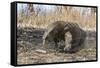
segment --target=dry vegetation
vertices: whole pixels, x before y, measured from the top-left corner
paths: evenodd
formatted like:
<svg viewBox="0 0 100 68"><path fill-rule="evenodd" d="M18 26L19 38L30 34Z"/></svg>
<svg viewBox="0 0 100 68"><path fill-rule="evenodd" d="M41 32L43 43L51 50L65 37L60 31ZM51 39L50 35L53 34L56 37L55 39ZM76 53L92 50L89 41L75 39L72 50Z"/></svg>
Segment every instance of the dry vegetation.
<svg viewBox="0 0 100 68"><path fill-rule="evenodd" d="M73 9L71 6L71 9L68 9L63 8L60 10L59 11L60 8L55 11L55 12L50 14L46 14L42 15L43 14L39 14L36 12L32 12L30 16L27 16L23 14L21 17L21 14L18 18L18 28L19 26L22 27L33 27L40 28L44 28L50 23L52 23L56 21L64 21L75 22L79 24L82 28L88 29L92 29L97 30L95 29L96 27L96 14L94 13L89 16L85 16L80 13L79 11L73 10L72 9Z"/></svg>
<svg viewBox="0 0 100 68"><path fill-rule="evenodd" d="M28 16L24 14L20 14L17 19L18 19L17 26L18 29L17 34L18 38L17 39L17 59L18 57L17 61L19 65L22 64L30 64L45 63L60 62L64 62L81 61L92 60L96 60L96 15L95 13L89 16L80 15L80 12L74 11L71 9L65 9L64 6L61 10L57 9L57 11L53 13L49 14L42 15L36 12L30 12L32 13ZM57 20L64 21L75 22L79 24L81 28L85 30L86 31L88 35L87 37L88 39L86 41L85 45L86 47L78 52L73 54L61 53L56 51L52 48L54 44L48 44L48 52L45 52L45 50L43 50L42 45L42 37L47 25L54 22L55 21L59 21Z"/></svg>

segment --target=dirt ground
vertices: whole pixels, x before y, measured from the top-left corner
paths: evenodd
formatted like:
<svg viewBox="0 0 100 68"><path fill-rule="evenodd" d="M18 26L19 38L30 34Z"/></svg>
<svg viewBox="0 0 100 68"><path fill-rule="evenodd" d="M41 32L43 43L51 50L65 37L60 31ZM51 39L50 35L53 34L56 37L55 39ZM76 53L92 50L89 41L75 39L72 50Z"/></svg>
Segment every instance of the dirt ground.
<svg viewBox="0 0 100 68"><path fill-rule="evenodd" d="M71 54L62 52L58 52L53 48L54 46L54 44L48 44L47 49L45 50L42 45L42 37L45 30L46 29L42 29L28 28L18 28L17 31L17 63L18 65L23 64L33 64L44 63L48 63L61 62L65 62L80 61L95 60L96 60L96 32L94 31L86 31L87 33L87 38L85 44L85 48L76 53Z"/></svg>

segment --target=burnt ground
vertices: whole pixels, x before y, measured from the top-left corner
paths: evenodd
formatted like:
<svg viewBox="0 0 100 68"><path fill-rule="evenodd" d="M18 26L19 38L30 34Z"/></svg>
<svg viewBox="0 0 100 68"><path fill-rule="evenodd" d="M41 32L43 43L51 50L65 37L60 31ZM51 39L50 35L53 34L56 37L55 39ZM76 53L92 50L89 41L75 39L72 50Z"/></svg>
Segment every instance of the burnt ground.
<svg viewBox="0 0 100 68"><path fill-rule="evenodd" d="M94 31L86 31L87 33L87 38L85 44L85 48L76 53L71 54L62 52L58 52L53 48L54 46L54 44L49 43L47 47L47 51L43 48L42 43L42 37L45 30L43 29L27 28L18 28L17 31L17 61L18 65L23 64L31 64L46 63L50 63L61 62L65 62L80 61L95 60L96 60L96 32Z"/></svg>

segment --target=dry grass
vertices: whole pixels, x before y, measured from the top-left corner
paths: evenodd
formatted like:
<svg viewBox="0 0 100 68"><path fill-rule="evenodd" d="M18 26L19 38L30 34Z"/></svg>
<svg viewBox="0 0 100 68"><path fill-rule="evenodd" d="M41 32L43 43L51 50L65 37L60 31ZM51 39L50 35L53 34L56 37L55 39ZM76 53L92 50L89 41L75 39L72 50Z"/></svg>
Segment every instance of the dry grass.
<svg viewBox="0 0 100 68"><path fill-rule="evenodd" d="M19 65L22 64L34 64L43 63L47 63L62 62L66 62L79 61L83 61L96 60L96 49L94 48L90 48L88 49L84 49L76 53L72 54L63 53L55 52L54 50L54 53L52 49L52 51L47 50L50 52L46 53L40 53L35 50L33 50L25 52L18 52L18 60L17 61Z"/></svg>
<svg viewBox="0 0 100 68"><path fill-rule="evenodd" d="M79 14L81 13L76 11L71 11L67 10L67 11L64 9L63 8L61 13L61 11L57 11L54 13L49 14L45 15L43 15L35 13L31 13L31 15L30 16L22 15L24 16L19 16L18 19L18 25L16 26L21 27L31 27L40 28L44 28L50 23L52 23L56 21L64 21L75 22L79 24L82 28L86 29L90 29L97 30L95 29L96 27L96 14L93 14L89 16L84 16Z"/></svg>

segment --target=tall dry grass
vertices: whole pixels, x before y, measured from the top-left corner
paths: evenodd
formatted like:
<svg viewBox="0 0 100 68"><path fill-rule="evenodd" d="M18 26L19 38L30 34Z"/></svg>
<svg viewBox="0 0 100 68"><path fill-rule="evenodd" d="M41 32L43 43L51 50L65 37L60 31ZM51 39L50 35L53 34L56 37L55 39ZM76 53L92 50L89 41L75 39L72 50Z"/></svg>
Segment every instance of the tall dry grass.
<svg viewBox="0 0 100 68"><path fill-rule="evenodd" d="M62 9L61 11L56 11L56 12L44 15L38 14L37 12L33 13L35 12L31 13L31 15L30 16L22 15L20 14L17 19L18 19L17 22L17 27L27 27L42 28L46 28L47 25L56 21L64 21L75 22L79 24L79 26L86 30L96 30L96 14L95 13L89 16L80 15L80 12L76 11L74 11Z"/></svg>

